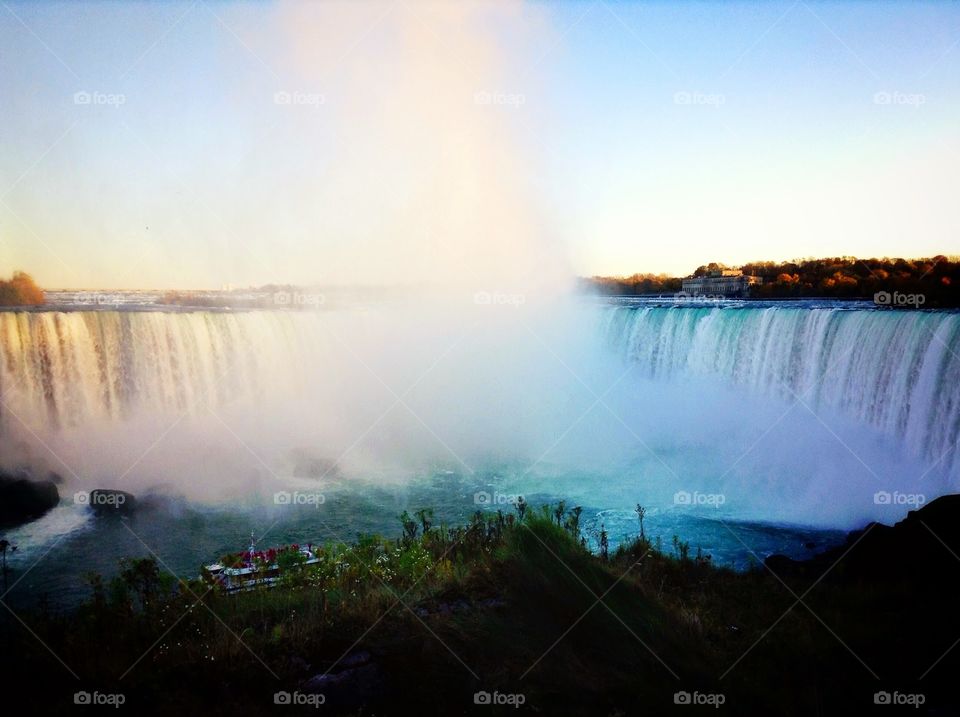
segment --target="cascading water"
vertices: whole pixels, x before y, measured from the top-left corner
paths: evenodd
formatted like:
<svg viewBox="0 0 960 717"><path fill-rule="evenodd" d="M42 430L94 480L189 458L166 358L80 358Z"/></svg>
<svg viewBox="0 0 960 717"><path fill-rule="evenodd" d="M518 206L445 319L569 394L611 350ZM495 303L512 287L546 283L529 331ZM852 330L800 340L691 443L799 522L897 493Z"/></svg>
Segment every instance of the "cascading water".
<svg viewBox="0 0 960 717"><path fill-rule="evenodd" d="M847 524L875 515L874 490L921 490L930 496L955 489L958 465L953 446L960 438L960 315L947 312L905 312L804 304L778 305L672 306L642 302L610 306L571 301L521 309L475 305L473 301L447 306L378 306L309 311L163 311L149 310L0 312L0 457L7 468L23 465L56 471L82 488L101 486L144 490L163 485L204 501L273 494L278 482L302 475L306 464L338 467L318 474L382 480L439 471L471 476L490 474L511 481L513 493L547 489L574 500L579 491L617 506L625 495L668 500L677 489L724 491L729 509L742 516ZM817 417L800 410L777 422L798 397Z"/></svg>
<svg viewBox="0 0 960 717"><path fill-rule="evenodd" d="M542 452L585 397L569 397L570 374L530 337L526 321L562 353L565 337L552 335L534 310L476 304L471 297L463 302L357 306L319 311L185 311L135 310L0 312L0 456L7 467L34 464L38 471L52 470L78 482L137 489L174 481L178 490L236 497L272 478L289 477L302 463L352 465L354 475L407 474L438 466L468 473L481 463L515 460L518 464ZM572 343L600 353L599 343L577 330Z"/></svg>
<svg viewBox="0 0 960 717"><path fill-rule="evenodd" d="M523 494L535 503L566 499L617 538L635 531L635 504L647 505L653 534L688 538L725 564L747 565L754 551L804 554L804 542L841 539L818 529L859 528L867 520L899 521L910 505L877 503L877 490L934 496L956 490L958 461L952 449L960 434L960 313L884 311L812 304L672 306L641 301L616 306L573 300L506 308L469 301L302 311L186 311L132 310L0 312L0 468L60 473L62 506L11 534L27 566L64 534L71 534L70 551L54 551L30 576L50 588L69 590L91 564L103 572L142 545L124 528L95 521L70 494L98 487L119 488L149 499L155 492L169 509L141 512L136 529L186 571L247 536L252 526L284 530L287 541L312 540L328 525L338 540L358 530L392 532L397 512L431 504L450 519L477 511L476 496ZM274 504L275 491L321 490L327 499L321 509L288 510ZM676 493L723 496L723 506L677 505ZM796 406L797 395L818 415ZM177 538L186 530L199 544Z"/></svg>
<svg viewBox="0 0 960 717"><path fill-rule="evenodd" d="M714 306L710 307L624 306L611 308L606 316L606 338L625 359L638 363L651 378L665 380L685 375L714 375L756 394L776 396L789 402L801 400L812 408L832 407L903 442L910 451L932 462L942 462L950 473L960 464L953 449L960 439L960 315L953 313L888 311L836 308Z"/></svg>
<svg viewBox="0 0 960 717"><path fill-rule="evenodd" d="M70 426L86 421L126 418L140 409L164 413L187 411L201 403L216 405L244 394L257 394L270 380L274 389L292 360L303 357L312 337L302 331L303 316L286 313L251 312L240 314L201 312L127 312L123 311L43 312L0 312L0 392L6 412L30 426Z"/></svg>

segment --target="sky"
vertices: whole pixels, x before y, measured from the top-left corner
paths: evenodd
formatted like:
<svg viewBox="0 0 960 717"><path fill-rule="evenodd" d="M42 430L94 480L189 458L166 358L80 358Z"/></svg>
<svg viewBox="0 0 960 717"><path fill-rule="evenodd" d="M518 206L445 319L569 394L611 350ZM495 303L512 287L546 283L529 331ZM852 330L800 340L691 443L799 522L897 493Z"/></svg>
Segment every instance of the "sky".
<svg viewBox="0 0 960 717"><path fill-rule="evenodd" d="M0 9L0 275L23 268L48 288L214 288L272 283L403 284L437 281L492 288L561 281L572 275L686 274L710 260L732 264L813 256L925 256L960 253L960 4L947 2L566 2L379 0L316 3L134 2L3 3Z"/></svg>

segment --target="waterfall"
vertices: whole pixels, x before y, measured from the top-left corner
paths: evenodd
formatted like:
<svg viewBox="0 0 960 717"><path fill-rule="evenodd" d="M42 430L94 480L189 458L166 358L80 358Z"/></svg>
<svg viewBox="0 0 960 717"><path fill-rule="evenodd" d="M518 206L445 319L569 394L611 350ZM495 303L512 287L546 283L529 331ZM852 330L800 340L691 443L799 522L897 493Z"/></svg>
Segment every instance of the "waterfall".
<svg viewBox="0 0 960 717"><path fill-rule="evenodd" d="M235 480L241 458L281 465L286 454L305 447L324 460L352 459L410 466L444 462L462 471L495 458L541 467L577 460L582 468L622 471L628 458L651 458L634 436L640 435L657 451L699 459L724 472L724 440L706 419L686 426L712 448L688 447L674 428L701 404L726 426L739 420L736 410L713 397L699 405L692 386L741 391L753 407L801 401L819 414L844 416L916 459L920 474L927 465L954 480L960 467L954 447L960 438L960 314L796 306L566 306L540 315L451 306L441 318L405 310L257 311L0 311L0 443L6 463L48 457L53 469L64 469L61 460L105 484L135 464L144 481L179 473L183 482L221 471L225 487ZM630 432L599 404L573 373L600 395L622 372L624 359L635 367L634 384L621 383L605 399L630 426ZM738 437L741 452L756 438L749 430ZM258 455L236 451L241 437ZM805 435L807 450L816 451L815 435Z"/></svg>
<svg viewBox="0 0 960 717"><path fill-rule="evenodd" d="M192 312L173 313L112 311L42 312L0 312L0 407L5 425L14 420L35 428L70 426L93 420L121 420L142 409L163 413L187 411L199 403L217 404L239 395L254 393L269 379L276 384L277 368L297 354L293 322L299 318L288 314Z"/></svg>
<svg viewBox="0 0 960 717"><path fill-rule="evenodd" d="M945 468L960 465L953 447L960 441L960 315L955 313L826 308L767 307L689 307L637 306L609 308L604 327L607 340L622 357L639 364L652 379L665 380L690 375L714 375L751 393L806 403L814 412L820 407L833 407L902 441L911 452Z"/></svg>

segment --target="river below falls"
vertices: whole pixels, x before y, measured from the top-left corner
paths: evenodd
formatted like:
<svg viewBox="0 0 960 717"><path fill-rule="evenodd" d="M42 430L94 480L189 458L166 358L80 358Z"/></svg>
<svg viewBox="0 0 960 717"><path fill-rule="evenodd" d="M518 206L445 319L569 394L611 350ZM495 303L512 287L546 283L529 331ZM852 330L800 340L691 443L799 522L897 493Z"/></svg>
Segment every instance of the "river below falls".
<svg viewBox="0 0 960 717"><path fill-rule="evenodd" d="M8 532L6 536L20 548L9 558L11 588L5 600L16 607L36 606L41 601L56 609L67 608L90 596L86 576L92 572L113 576L122 557L157 557L164 569L180 577L196 577L202 565L214 561L222 554L247 548L252 532L259 547L355 540L360 533L377 533L392 537L401 535L399 513L432 506L436 524L456 525L468 521L475 510L514 512L515 485L491 475L481 479L446 471L388 487L370 483L328 484L323 491L292 492L288 503L206 505L169 497L139 499L138 508L130 517L96 517L88 505L74 504L69 498L41 519ZM664 552L673 552L673 535L711 556L714 563L742 570L755 566L765 557L776 552L800 559L843 542L845 531L738 519L724 505L673 503L648 505L643 529L652 540L661 539ZM645 498L636 490L636 500L616 506L580 502L540 489L524 494L531 511L565 498L567 507L583 506L581 524L591 550L598 550L597 536L601 524L609 535L611 549L640 533L634 505Z"/></svg>

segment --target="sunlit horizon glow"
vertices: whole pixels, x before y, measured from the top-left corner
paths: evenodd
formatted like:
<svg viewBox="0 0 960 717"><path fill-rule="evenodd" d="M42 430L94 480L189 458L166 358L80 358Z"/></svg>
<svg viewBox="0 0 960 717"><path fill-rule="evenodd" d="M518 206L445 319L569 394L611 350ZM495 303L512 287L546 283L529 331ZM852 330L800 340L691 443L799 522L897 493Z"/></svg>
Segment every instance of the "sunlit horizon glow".
<svg viewBox="0 0 960 717"><path fill-rule="evenodd" d="M842 255L924 257L958 253L960 162L960 86L959 7L949 3L645 3L597 2L527 3L497 3L140 3L80 5L11 2L0 9L0 235L0 275L22 268L49 288L211 288L289 283L319 285L441 285L498 288L562 285L572 275L688 274L699 265Z"/></svg>

